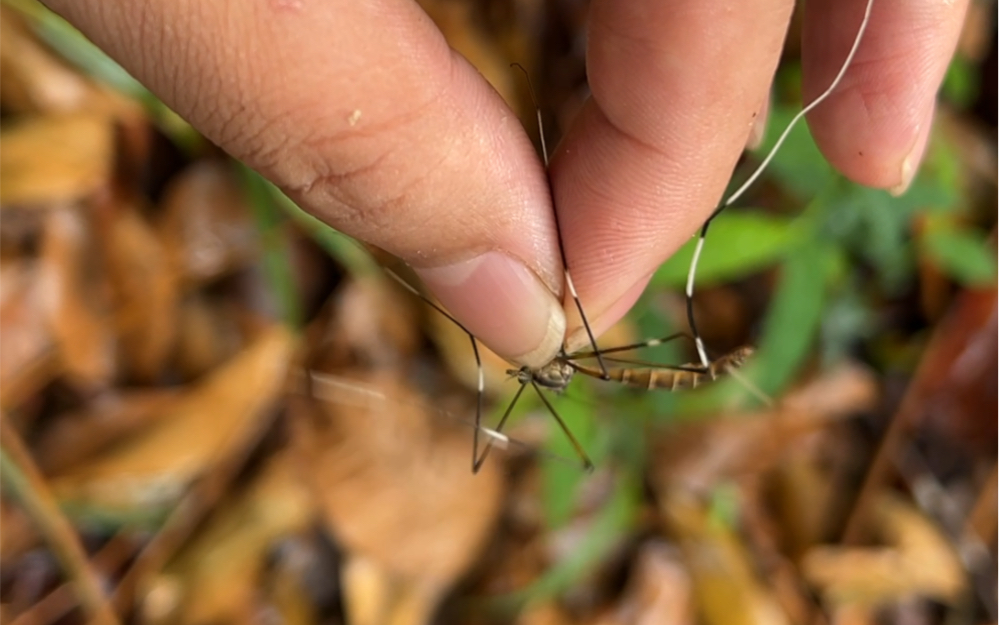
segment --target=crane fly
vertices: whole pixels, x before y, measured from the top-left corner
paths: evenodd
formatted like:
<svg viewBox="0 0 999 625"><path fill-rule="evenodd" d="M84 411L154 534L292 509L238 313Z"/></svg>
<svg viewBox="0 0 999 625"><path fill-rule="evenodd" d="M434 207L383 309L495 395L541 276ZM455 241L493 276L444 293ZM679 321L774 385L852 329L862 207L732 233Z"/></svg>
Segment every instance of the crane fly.
<svg viewBox="0 0 999 625"><path fill-rule="evenodd" d="M791 120L769 153L743 184L712 212L700 230L688 273L685 291L686 316L692 334L680 333L631 345L602 349L597 347L595 338L572 280L561 239L556 210L554 216L566 287L578 312L591 349L583 352L567 353L563 347L550 362L535 368L525 366L507 370L507 374L518 381L520 385L495 428L487 428L482 425L484 376L477 338L446 310L425 296L389 269L385 271L406 289L427 303L468 335L477 367L477 402L473 433L472 471L478 473L494 444L502 444L505 438L502 431L527 386L532 387L567 438L587 470L592 470L593 463L543 391L563 393L576 373L646 391L692 389L712 382L741 368L754 352L754 348L745 346L714 359L710 358L697 328L693 307L694 286L698 264L710 225L724 210L738 200L763 172L798 122L831 95L839 84L853 60L869 21L873 0L867 0L862 20L851 48L836 76L827 88ZM678 366L616 358L614 354L655 346L686 336L694 342L699 361ZM536 108L544 165L548 168L548 155L537 98L528 78L528 87ZM578 361L594 358L597 366L588 366ZM480 433L486 436L487 440L480 455ZM523 67L515 63L515 67L528 74Z"/></svg>
<svg viewBox="0 0 999 625"><path fill-rule="evenodd" d="M686 337L685 333L678 333L667 337L630 345L558 356L547 364L536 369L524 366L518 369L511 369L506 372L522 384L493 432L501 434L504 426L524 389L530 384L535 390L557 422L588 470L593 468L592 462L545 395L542 388L557 393L564 392L576 373L603 380L617 382L629 387L644 390L665 390L672 391L695 388L711 382L743 365L753 353L754 348L746 345L713 361L705 368L698 363L674 366L608 357L609 354L656 346L677 338ZM579 364L577 360L599 357L602 362L636 366L614 366L598 369ZM473 458L473 471L479 471L494 442L488 440L482 454Z"/></svg>

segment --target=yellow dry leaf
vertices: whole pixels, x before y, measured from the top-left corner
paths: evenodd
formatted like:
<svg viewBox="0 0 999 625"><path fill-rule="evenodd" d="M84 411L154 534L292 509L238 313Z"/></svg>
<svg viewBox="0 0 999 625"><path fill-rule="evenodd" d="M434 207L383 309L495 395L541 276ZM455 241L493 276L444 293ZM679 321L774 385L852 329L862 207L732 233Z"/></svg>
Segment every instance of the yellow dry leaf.
<svg viewBox="0 0 999 625"><path fill-rule="evenodd" d="M855 604L862 606L877 606L913 597L925 597L946 603L958 601L967 588L967 578L954 545L935 525L910 503L890 494L883 494L875 505L873 519L877 532L883 538L884 546L864 548L838 547L817 547L810 550L802 560L803 576L819 589L826 601L835 606Z"/></svg>
<svg viewBox="0 0 999 625"><path fill-rule="evenodd" d="M155 623L179 622L194 625L201 624L246 622L260 610L260 588L269 553L276 541L305 530L312 519L312 504L308 492L298 480L297 472L287 451L269 460L245 489L222 502L203 527L163 571L150 581L145 594L154 598L144 611L144 622Z"/></svg>
<svg viewBox="0 0 999 625"><path fill-rule="evenodd" d="M361 380L359 387L370 386L393 400L390 404L373 397L366 407L356 394L340 387L326 389L321 411L296 432L307 476L312 482L329 527L351 557L370 562L369 567L385 578L380 584L389 589L390 606L381 606L387 622L425 623L440 600L478 558L498 517L503 491L503 480L496 463L487 463L477 476L471 473L471 431L444 424L429 405L431 400L390 375ZM371 603L365 599L367 585L344 588L347 605Z"/></svg>
<svg viewBox="0 0 999 625"><path fill-rule="evenodd" d="M5 208L12 206L45 206L75 202L91 195L109 184L115 164L115 131L113 119L107 115L82 112L58 116L54 115L24 120L4 127L0 135L3 149L0 153L0 204Z"/></svg>
<svg viewBox="0 0 999 625"><path fill-rule="evenodd" d="M625 593L613 610L595 620L593 625L692 625L696 622L691 577L684 567L678 552L662 542L651 542L643 544L634 562Z"/></svg>
<svg viewBox="0 0 999 625"><path fill-rule="evenodd" d="M178 286L163 248L153 229L140 214L133 201L117 198L115 205L109 208L107 218L100 220L99 234L108 280L113 292L114 304L114 320L116 324L123 369L134 379L149 382L161 375L176 337Z"/></svg>
<svg viewBox="0 0 999 625"><path fill-rule="evenodd" d="M0 263L0 370L0 407L6 410L19 406L25 400L33 396L53 378L57 371L53 341L41 311L37 264L23 257Z"/></svg>
<svg viewBox="0 0 999 625"><path fill-rule="evenodd" d="M18 14L4 4L0 9L0 99L5 110L14 113L62 113L77 110L85 103L92 89L86 79L70 68L41 44Z"/></svg>
<svg viewBox="0 0 999 625"><path fill-rule="evenodd" d="M790 622L773 595L756 575L751 555L730 528L712 520L700 504L683 494L674 492L667 495L662 505L672 531L682 548L688 570L693 580L694 596L701 621L707 625L784 625Z"/></svg>
<svg viewBox="0 0 999 625"><path fill-rule="evenodd" d="M192 481L216 463L245 448L257 438L271 410L283 391L295 341L290 332L280 326L265 332L236 357L169 404L166 414L155 420L148 428L121 442L90 462L73 468L52 479L53 489L61 501L100 516L123 515L157 516L180 496Z"/></svg>
<svg viewBox="0 0 999 625"><path fill-rule="evenodd" d="M75 208L58 208L49 210L45 218L39 268L41 310L56 344L62 368L71 381L89 390L109 386L116 369L114 337L110 324L108 302L102 269L95 260L96 252L89 222L83 210Z"/></svg>

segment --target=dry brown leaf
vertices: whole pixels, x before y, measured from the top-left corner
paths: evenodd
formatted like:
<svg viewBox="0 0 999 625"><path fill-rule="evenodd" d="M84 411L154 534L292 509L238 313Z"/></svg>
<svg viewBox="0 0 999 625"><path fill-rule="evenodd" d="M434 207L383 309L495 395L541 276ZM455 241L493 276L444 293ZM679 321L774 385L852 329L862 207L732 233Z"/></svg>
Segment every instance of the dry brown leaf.
<svg viewBox="0 0 999 625"><path fill-rule="evenodd" d="M957 602L967 588L967 581L962 564L951 541L928 519L910 503L884 493L875 505L873 521L886 546L869 548L817 547L808 552L802 562L803 575L818 588L827 602L834 606L857 604L863 606L883 605L914 596L926 597L947 603Z"/></svg>
<svg viewBox="0 0 999 625"><path fill-rule="evenodd" d="M169 413L169 405L179 397L175 389L154 389L117 394L110 392L97 398L82 411L61 414L43 430L38 440L34 445L34 453L43 472L50 474L59 473L147 426L153 421Z"/></svg>
<svg viewBox="0 0 999 625"><path fill-rule="evenodd" d="M563 608L553 601L547 601L527 607L519 617L517 621L518 625L572 625L573 621Z"/></svg>
<svg viewBox="0 0 999 625"><path fill-rule="evenodd" d="M5 564L15 561L19 556L39 543L41 539L34 521L26 515L21 507L12 503L7 497L0 498L0 526L4 527L0 535L0 553Z"/></svg>
<svg viewBox="0 0 999 625"><path fill-rule="evenodd" d="M409 384L408 350L413 349L408 334L396 327L406 306L387 308L378 305L388 293L376 283L350 283L337 298L329 325L314 328L317 338L310 341L316 352L309 378L338 381L316 389L314 408L296 410L294 440L302 462L303 476L311 482L330 529L357 568L358 587L344 587L348 611L366 615L370 588L383 588L389 602L378 607L377 622L426 623L444 595L479 556L498 516L504 483L495 463L487 463L478 475L471 474L471 431L441 418L442 413L474 414L474 405L465 394L441 389L429 397ZM379 316L371 311L392 311Z"/></svg>
<svg viewBox="0 0 999 625"><path fill-rule="evenodd" d="M314 420L310 431L302 433L311 452L305 454L309 478L313 480L330 529L347 551L357 558L369 560L391 580L384 584L395 589L392 596L402 602L389 609L393 619L409 623L427 622L438 602L479 556L498 516L502 494L502 478L495 463L487 463L477 476L470 470L470 430L445 425L428 406L429 399L400 381L387 378L366 381L394 400L390 405L375 399L367 408L359 406L355 395L339 402L327 392L321 416ZM346 588L347 603L365 601ZM427 613L405 613L419 606Z"/></svg>
<svg viewBox="0 0 999 625"><path fill-rule="evenodd" d="M257 234L242 187L228 164L220 161L202 161L194 164L172 180L161 203L162 217L158 229L172 267L179 279L186 283L200 284L212 280L249 262L257 250Z"/></svg>
<svg viewBox="0 0 999 625"><path fill-rule="evenodd" d="M239 329L232 321L231 306L224 299L211 297L197 290L184 298L177 312L177 336L173 365L179 377L184 380L193 379L209 371L236 353L243 342L243 336Z"/></svg>
<svg viewBox="0 0 999 625"><path fill-rule="evenodd" d="M217 371L170 403L165 414L159 417L146 429L113 447L91 462L76 467L52 479L53 488L62 500L105 514L138 512L144 515L157 513L160 506L170 506L184 491L190 482L218 462L250 444L259 434L271 409L283 390L295 340L285 328L275 327L259 337L246 349Z"/></svg>
<svg viewBox="0 0 999 625"><path fill-rule="evenodd" d="M263 607L260 603L260 587L269 552L277 540L304 530L311 520L313 511L308 492L298 480L292 459L285 452L271 459L247 487L221 503L204 526L164 570L150 582L145 594L153 599L144 612L144 622L155 623L179 622L194 625L220 623L253 622Z"/></svg>
<svg viewBox="0 0 999 625"><path fill-rule="evenodd" d="M107 187L111 179L115 164L115 130L112 118L107 115L81 112L72 114L27 119L5 126L0 133L3 149L0 153L0 204L6 209L12 206L45 206L71 203L87 197Z"/></svg>
<svg viewBox="0 0 999 625"><path fill-rule="evenodd" d="M102 268L95 262L96 252L89 222L83 210L75 208L57 208L49 210L46 216L40 256L39 275L43 315L55 340L62 368L71 381L87 389L107 387L116 372L115 347Z"/></svg>
<svg viewBox="0 0 999 625"><path fill-rule="evenodd" d="M467 59L493 87L523 122L533 121L533 116L527 116L529 100L524 95L525 80L509 66L511 62L528 63L526 58L508 58L499 42L493 29L483 27L480 14L476 16L477 4L450 0L420 0L419 4L433 20L446 38L449 45Z"/></svg>
<svg viewBox="0 0 999 625"><path fill-rule="evenodd" d="M627 587L617 606L609 613L603 615L594 621L594 625L692 625L696 622L691 578L684 567L677 552L662 542L652 542L642 545L635 560Z"/></svg>
<svg viewBox="0 0 999 625"><path fill-rule="evenodd" d="M664 489L676 484L687 491L706 492L721 481L741 475L757 474L770 469L807 436L835 422L872 406L877 396L877 384L872 374L857 365L844 365L838 369L822 375L783 398L775 408L732 419L705 419L661 440L661 447L653 456L659 460L654 470L657 483Z"/></svg>
<svg viewBox="0 0 999 625"><path fill-rule="evenodd" d="M41 44L18 14L4 4L0 9L0 100L5 110L14 113L63 113L81 109L91 92L91 87L87 80L70 68Z"/></svg>
<svg viewBox="0 0 999 625"><path fill-rule="evenodd" d="M277 560L267 573L267 578L265 583L267 598L282 625L318 625L319 621L317 613L320 609L315 603L315 597L310 594L304 582L315 572L308 569L317 559L319 550L316 545L305 540L282 540ZM327 578L320 578L319 583L330 589L331 595L334 587Z"/></svg>
<svg viewBox="0 0 999 625"><path fill-rule="evenodd" d="M101 213L98 232L102 244L101 249L114 303L114 316L123 368L131 378L145 382L153 381L162 374L176 337L178 286L164 250L155 232L141 215L135 201L116 197Z"/></svg>
<svg viewBox="0 0 999 625"><path fill-rule="evenodd" d="M816 448L834 446L828 435L817 433L789 452L777 468L770 481L772 498L779 525L784 550L795 561L809 548L831 537L833 533L845 520L834 512L844 509L844 499L849 491L843 479L838 479L827 457Z"/></svg>
<svg viewBox="0 0 999 625"><path fill-rule="evenodd" d="M682 548L687 568L693 580L694 594L701 621L707 625L783 625L790 622L774 597L755 573L752 558L732 530L711 519L702 507L691 498L678 493L668 496L663 503L663 513L673 534Z"/></svg>
<svg viewBox="0 0 999 625"><path fill-rule="evenodd" d="M0 343L0 406L5 410L15 407L34 395L53 378L57 370L53 341L41 311L40 292L37 276L37 263L19 258L0 263L0 336L4 337Z"/></svg>

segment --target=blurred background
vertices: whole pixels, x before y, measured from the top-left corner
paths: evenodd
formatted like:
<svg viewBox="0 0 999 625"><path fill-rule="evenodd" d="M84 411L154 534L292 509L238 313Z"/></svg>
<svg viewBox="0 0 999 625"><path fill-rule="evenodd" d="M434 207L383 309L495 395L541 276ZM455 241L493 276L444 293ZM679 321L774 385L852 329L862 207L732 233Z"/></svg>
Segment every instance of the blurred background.
<svg viewBox="0 0 999 625"><path fill-rule="evenodd" d="M759 184L712 225L698 277L695 314L709 349L716 357L746 343L758 347L743 376L690 392L635 392L595 380L576 380L554 406L598 466L588 474L539 399L524 394L509 426L510 444L493 450L480 475L471 475L475 367L466 336L428 306L387 279L379 264L405 269L332 231L299 210L272 186L218 151L56 16L30 0L0 3L0 476L0 621L7 623L378 623L659 624L878 624L995 623L997 618L996 4L973 1L956 58L948 72L927 157L910 191L901 198L849 184L824 162L803 125L795 130ZM495 85L537 140L535 109L517 62L530 74L551 146L586 97L584 58L586 2L571 0L425 0L421 3L450 40ZM604 339L609 347L686 330L682 286L692 250L688 246L662 267L633 313ZM801 105L796 23L774 86L768 137L737 169L732 188L754 168ZM495 424L517 387L503 362L486 353L488 419ZM676 341L635 357L674 366L696 360L688 344Z"/></svg>

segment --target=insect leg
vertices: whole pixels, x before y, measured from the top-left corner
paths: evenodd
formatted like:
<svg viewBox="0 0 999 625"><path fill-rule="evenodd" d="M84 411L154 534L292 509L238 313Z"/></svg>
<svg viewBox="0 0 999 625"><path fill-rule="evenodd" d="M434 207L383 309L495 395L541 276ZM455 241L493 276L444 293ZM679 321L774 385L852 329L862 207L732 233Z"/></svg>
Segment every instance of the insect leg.
<svg viewBox="0 0 999 625"><path fill-rule="evenodd" d="M583 463L583 468L588 472L593 472L594 465L566 424L545 395L533 380L531 384L570 442Z"/></svg>
<svg viewBox="0 0 999 625"><path fill-rule="evenodd" d="M565 277L567 288L572 298L588 338L590 345L599 365L602 379L609 380L609 375L596 343L595 338L575 288L569 269L561 237L561 230L559 224L557 210L554 210L554 218L558 240L558 246ZM532 101L535 106L543 159L547 178L548 172L549 158L546 143L541 111L534 89L526 69L517 62L511 65L521 70L525 76ZM549 193L552 190L549 177ZM555 205L553 195L552 202L553 210Z"/></svg>
<svg viewBox="0 0 999 625"><path fill-rule="evenodd" d="M702 339L696 328L693 311L693 287L698 263L708 229L712 221L726 208L739 199L752 184L756 181L772 160L792 130L805 115L826 100L838 86L855 56L868 24L874 0L867 0L863 17L850 50L838 72L828 87L817 97L794 116L766 157L742 185L711 214L702 226L689 269L686 286L686 307L688 320L702 364L707 368L710 364Z"/></svg>
<svg viewBox="0 0 999 625"><path fill-rule="evenodd" d="M477 384L476 413L474 421L472 465L473 473L476 473L481 465L477 460L483 408L484 398L484 373L477 339L468 329L443 308L425 296L390 269L383 268L386 273L408 291L422 300L439 313L451 321L469 337L477 369ZM492 446L492 437L487 445Z"/></svg>
<svg viewBox="0 0 999 625"><path fill-rule="evenodd" d="M477 412L476 427L476 433L473 445L473 474L478 472L488 456L493 446L493 437L487 440L481 456L478 453L478 443L479 417L481 414L481 403ZM517 403L527 384L523 382L517 392L510 402L501 419L496 427L493 431L498 434L502 432L502 429L511 414L514 407Z"/></svg>
<svg viewBox="0 0 999 625"><path fill-rule="evenodd" d="M679 338L685 338L693 340L692 336L684 332L678 332L665 337L659 338L651 339L638 343L610 348L606 348L595 351L581 352L572 353L571 358L575 359L595 357L599 354L603 355L639 349L658 346Z"/></svg>

